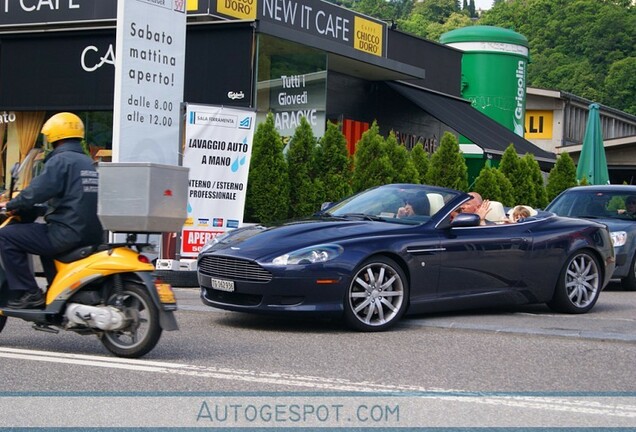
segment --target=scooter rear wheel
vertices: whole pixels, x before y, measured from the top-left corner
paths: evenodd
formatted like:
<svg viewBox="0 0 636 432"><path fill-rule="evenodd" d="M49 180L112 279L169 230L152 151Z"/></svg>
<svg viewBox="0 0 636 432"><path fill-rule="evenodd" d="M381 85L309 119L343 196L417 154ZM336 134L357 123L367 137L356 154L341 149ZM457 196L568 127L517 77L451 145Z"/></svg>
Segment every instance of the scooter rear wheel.
<svg viewBox="0 0 636 432"><path fill-rule="evenodd" d="M6 323L7 319L7 317L5 316L0 316L0 331L1 333Z"/></svg>
<svg viewBox="0 0 636 432"><path fill-rule="evenodd" d="M115 331L105 331L101 337L101 341L108 350L119 357L135 358L140 357L152 350L160 338L162 331L159 321L159 312L147 291L135 284L128 283L121 292L113 294L108 300L108 304L121 308L132 318L131 325L124 329Z"/></svg>

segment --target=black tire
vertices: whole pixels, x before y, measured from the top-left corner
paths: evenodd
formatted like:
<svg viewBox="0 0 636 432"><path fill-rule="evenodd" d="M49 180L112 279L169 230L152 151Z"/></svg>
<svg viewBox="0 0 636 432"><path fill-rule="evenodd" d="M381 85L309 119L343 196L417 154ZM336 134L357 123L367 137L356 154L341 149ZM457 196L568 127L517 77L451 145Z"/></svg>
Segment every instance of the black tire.
<svg viewBox="0 0 636 432"><path fill-rule="evenodd" d="M159 311L145 288L130 283L125 285L121 293L111 295L106 303L125 311L127 316L132 318L129 326L121 330L113 331L105 331L101 336L101 342L110 352L120 357L133 358L141 357L153 349L161 336L162 330L159 320Z"/></svg>
<svg viewBox="0 0 636 432"><path fill-rule="evenodd" d="M367 332L375 332L387 330L396 324L406 311L408 303L409 289L406 277L400 266L390 258L379 256L365 261L355 272L350 286L347 291L344 301L344 314L345 320L349 326L357 330Z"/></svg>
<svg viewBox="0 0 636 432"><path fill-rule="evenodd" d="M624 290L629 291L636 291L636 254L632 260L629 271L628 275L626 277L621 279L621 285Z"/></svg>
<svg viewBox="0 0 636 432"><path fill-rule="evenodd" d="M7 317L5 316L0 316L0 332L2 332L2 331L5 326L7 319Z"/></svg>
<svg viewBox="0 0 636 432"><path fill-rule="evenodd" d="M155 274L158 278L174 287L199 287L198 279L197 275L197 271L183 271L161 270L156 270Z"/></svg>
<svg viewBox="0 0 636 432"><path fill-rule="evenodd" d="M564 313L579 314L588 312L596 304L602 288L602 280L603 276L597 259L588 251L582 250L576 252L568 258L560 274L552 300L547 303L549 307L555 311Z"/></svg>

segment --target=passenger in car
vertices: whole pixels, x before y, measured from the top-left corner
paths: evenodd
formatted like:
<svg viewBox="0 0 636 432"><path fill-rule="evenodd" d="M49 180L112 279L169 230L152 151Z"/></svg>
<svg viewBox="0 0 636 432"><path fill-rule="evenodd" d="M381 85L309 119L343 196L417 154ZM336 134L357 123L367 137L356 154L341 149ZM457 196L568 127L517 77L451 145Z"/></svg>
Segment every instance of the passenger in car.
<svg viewBox="0 0 636 432"><path fill-rule="evenodd" d="M530 211L527 207L520 205L515 207L514 207L510 215L509 223L515 223L520 221L531 216L531 212Z"/></svg>

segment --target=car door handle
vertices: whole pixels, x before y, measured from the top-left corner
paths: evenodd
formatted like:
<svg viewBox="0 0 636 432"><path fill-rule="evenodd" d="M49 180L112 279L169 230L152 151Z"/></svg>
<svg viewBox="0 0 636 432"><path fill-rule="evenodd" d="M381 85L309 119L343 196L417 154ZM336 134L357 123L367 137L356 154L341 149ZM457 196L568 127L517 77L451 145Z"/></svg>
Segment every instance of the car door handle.
<svg viewBox="0 0 636 432"><path fill-rule="evenodd" d="M515 244L519 244L528 243L528 238L522 237L518 237L516 238L512 238L510 239L511 243Z"/></svg>

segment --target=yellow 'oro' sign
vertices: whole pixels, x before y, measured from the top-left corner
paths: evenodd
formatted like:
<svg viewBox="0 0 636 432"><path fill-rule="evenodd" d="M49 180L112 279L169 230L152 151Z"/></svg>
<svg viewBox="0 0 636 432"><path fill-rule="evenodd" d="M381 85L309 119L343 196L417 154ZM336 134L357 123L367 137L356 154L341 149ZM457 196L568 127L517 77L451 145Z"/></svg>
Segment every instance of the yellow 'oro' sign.
<svg viewBox="0 0 636 432"><path fill-rule="evenodd" d="M256 19L257 11L257 4L256 0L217 0L217 11L225 15L240 19Z"/></svg>
<svg viewBox="0 0 636 432"><path fill-rule="evenodd" d="M383 27L381 24L356 16L354 19L354 48L358 50L378 56L383 56Z"/></svg>

